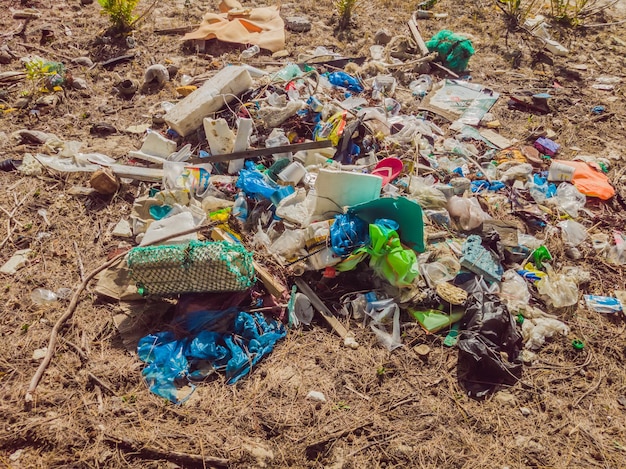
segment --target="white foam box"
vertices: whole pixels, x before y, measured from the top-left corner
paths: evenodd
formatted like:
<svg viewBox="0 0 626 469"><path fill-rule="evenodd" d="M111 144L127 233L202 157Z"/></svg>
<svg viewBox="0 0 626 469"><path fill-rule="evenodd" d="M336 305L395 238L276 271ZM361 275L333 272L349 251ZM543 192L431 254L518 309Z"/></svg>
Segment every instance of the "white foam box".
<svg viewBox="0 0 626 469"><path fill-rule="evenodd" d="M252 78L245 68L238 66L226 66L199 88L190 94L168 111L164 118L169 127L182 136L187 136L202 125L203 118L220 109L225 103L229 103L252 86Z"/></svg>

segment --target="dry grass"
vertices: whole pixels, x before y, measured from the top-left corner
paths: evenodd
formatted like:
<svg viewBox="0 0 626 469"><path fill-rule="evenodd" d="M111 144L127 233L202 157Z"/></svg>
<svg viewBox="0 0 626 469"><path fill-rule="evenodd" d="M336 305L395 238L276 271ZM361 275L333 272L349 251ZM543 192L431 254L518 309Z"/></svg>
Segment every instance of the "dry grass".
<svg viewBox="0 0 626 469"><path fill-rule="evenodd" d="M559 313L572 329L571 337L554 339L540 351L538 363L525 369L521 382L506 391L516 398L512 405L492 397L481 403L467 398L456 379L456 350L443 347L441 336L429 336L411 322L403 328L405 347L390 353L378 345L370 331L349 323L362 347L355 351L348 349L322 324L291 333L251 375L235 386L226 386L221 376L199 386L185 406L176 407L151 394L141 380L141 364L135 355L126 351L112 320L117 306L98 299L90 288L82 296L76 314L63 330L54 359L38 388L33 407L27 411L22 398L39 363L31 359L33 351L46 346L51 327L67 306L66 299L45 307L34 306L28 296L34 288L77 288L81 273L96 269L119 243L109 235L112 225L129 214L132 201L141 189L130 185L110 200L68 195L72 185L86 185L85 175L21 178L17 173L0 173L0 205L9 213L24 198L12 221L0 211L0 241L11 234L0 254L0 264L25 245L33 249L29 265L13 277L0 278L0 464L7 467L158 468L212 466L226 459L232 467L390 468L395 467L452 468L554 467L621 468L626 460L626 382L623 320L595 314L580 306ZM552 115L532 116L508 109L504 95L492 112L503 123L501 134L523 140L544 129L556 130L566 158L573 156L573 145L592 155L620 146L625 139L623 87L602 95L588 86L598 75L623 75L624 48L610 39L619 32L611 28L574 33L566 29L555 32L576 54L549 67L531 63L532 47L523 36L509 35L506 43L503 21L491 6L477 1L463 7L446 0L435 6L450 17L419 23L425 38L443 28L474 34L478 52L471 62L473 80L501 90L548 90L554 95ZM83 140L90 149L119 157L139 145L140 137L122 133L101 140L88 134L92 122L107 122L121 129L145 120L151 105L174 97L173 83L158 93L125 102L111 95L111 86L121 77L142 75L144 66L174 58L184 74L199 74L237 55L217 60L184 52L174 38L153 35L152 29L167 21L177 25L195 22L213 6L201 0L187 12L181 4L163 4L135 35L141 55L134 62L118 66L113 72L73 68L75 76L85 76L93 87L87 92L71 92L59 107L37 117L9 113L0 118L7 133L23 127L53 132L63 138ZM347 55L366 51L378 26L404 35L408 2L391 5L383 20L374 4L363 4L352 39L342 42L332 37L332 28L325 23L331 2L285 6L285 13L308 13L315 24L311 34L288 34L288 45L294 56L316 45L341 46ZM119 52L111 45L93 45L99 30L106 27L106 19L97 17L95 4L74 13L75 3L60 1L53 10L36 3L53 26L68 25L74 34L66 37L60 27L55 42L44 48L74 57L91 53L107 58ZM603 263L589 247L583 247L583 259L575 263L593 274L586 291L603 294L625 288L622 268ZM607 232L624 224L623 207L615 203L591 206L598 229ZM24 56L27 51L16 42L37 42L42 19L31 22L25 38L7 38L7 44ZM39 149L1 138L0 148L6 157L18 157ZM591 121L590 107L605 104L615 115L605 121ZM587 64L580 82L562 75L573 64ZM555 239L546 240L560 267L569 264ZM520 68L513 70L505 55L515 49L522 52ZM326 404L304 399L311 389L325 393ZM4 32L14 30L18 23L5 14L0 20ZM424 360L411 348L426 342L432 351ZM585 349L578 353L569 344L575 336L585 341ZM8 103L18 98L19 86L8 89ZM20 69L18 61L0 67L0 71ZM50 226L36 212L46 208ZM19 449L23 452L17 461L8 460ZM518 408L527 407L531 413L524 417ZM18 1L4 3L18 9ZM551 87L556 80L565 88Z"/></svg>

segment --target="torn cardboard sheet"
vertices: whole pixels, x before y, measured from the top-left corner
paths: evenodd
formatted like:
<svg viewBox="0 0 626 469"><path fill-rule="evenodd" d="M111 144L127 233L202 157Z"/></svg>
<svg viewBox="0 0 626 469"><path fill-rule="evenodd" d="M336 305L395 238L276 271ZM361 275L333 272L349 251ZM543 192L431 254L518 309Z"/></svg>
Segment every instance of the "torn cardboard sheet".
<svg viewBox="0 0 626 469"><path fill-rule="evenodd" d="M216 38L226 42L257 45L272 52L283 50L285 46L284 22L280 15L279 7L244 8L237 0L228 0L220 2L220 13L207 13L198 29L185 35L182 40L206 40Z"/></svg>

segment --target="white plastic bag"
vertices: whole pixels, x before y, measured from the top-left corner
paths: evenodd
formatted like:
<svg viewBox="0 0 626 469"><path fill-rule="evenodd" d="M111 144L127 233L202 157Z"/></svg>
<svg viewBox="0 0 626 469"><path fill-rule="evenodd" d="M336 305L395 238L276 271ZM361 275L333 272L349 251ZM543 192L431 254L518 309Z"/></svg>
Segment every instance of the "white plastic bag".
<svg viewBox="0 0 626 469"><path fill-rule="evenodd" d="M544 298L548 303L557 308L575 305L578 301L579 292L577 284L568 276L558 273L552 269L549 264L545 264L547 275L537 282L537 290Z"/></svg>
<svg viewBox="0 0 626 469"><path fill-rule="evenodd" d="M558 333L565 336L569 333L569 327L558 319L552 318L537 318L535 319L525 319L522 325L522 335L525 342L525 348L529 350L537 350L542 347L546 339L551 337Z"/></svg>

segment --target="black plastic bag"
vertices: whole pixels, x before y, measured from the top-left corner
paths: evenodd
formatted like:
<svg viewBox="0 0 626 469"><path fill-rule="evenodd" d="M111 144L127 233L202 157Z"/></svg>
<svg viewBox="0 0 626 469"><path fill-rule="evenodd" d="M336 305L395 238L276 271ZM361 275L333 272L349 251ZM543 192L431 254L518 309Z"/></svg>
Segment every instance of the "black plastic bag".
<svg viewBox="0 0 626 469"><path fill-rule="evenodd" d="M459 381L470 397L481 398L485 396L501 384L513 385L520 379L522 371L522 364L519 358L520 351L522 344L522 338L516 327L514 319L497 295L484 293L475 293L468 300L468 306L461 327L461 332L458 344L459 351L458 368Z"/></svg>

